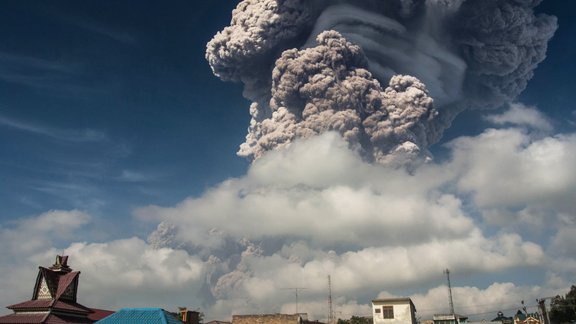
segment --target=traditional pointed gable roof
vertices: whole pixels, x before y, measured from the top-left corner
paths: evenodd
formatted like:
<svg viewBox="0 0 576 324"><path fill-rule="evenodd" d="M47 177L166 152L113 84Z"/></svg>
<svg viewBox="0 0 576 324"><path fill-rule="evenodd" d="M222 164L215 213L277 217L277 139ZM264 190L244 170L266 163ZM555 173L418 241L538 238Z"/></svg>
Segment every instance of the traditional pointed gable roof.
<svg viewBox="0 0 576 324"><path fill-rule="evenodd" d="M68 256L57 256L54 264L50 268L40 267L38 273L34 290L32 300L43 299L50 299L54 300L65 299L71 301L76 302L77 289L80 272L73 272L71 268L67 265Z"/></svg>
<svg viewBox="0 0 576 324"><path fill-rule="evenodd" d="M62 297L72 301L76 301L77 288L78 278L81 272L72 272L64 274L60 274L43 267L39 267L39 270L32 298L33 300L40 299L59 299Z"/></svg>
<svg viewBox="0 0 576 324"><path fill-rule="evenodd" d="M14 314L0 317L0 323L93 323L88 317L92 310L76 302L77 298L77 291L80 272L72 270L67 264L68 256L57 256L54 264L50 268L39 267L39 271L37 276L32 298L31 300L16 304L6 307L14 311Z"/></svg>

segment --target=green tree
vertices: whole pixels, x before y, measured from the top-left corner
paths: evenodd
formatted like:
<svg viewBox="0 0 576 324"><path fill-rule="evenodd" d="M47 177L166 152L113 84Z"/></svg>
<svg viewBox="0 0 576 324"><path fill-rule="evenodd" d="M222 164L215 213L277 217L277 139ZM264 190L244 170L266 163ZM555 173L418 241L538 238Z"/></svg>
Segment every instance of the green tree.
<svg viewBox="0 0 576 324"><path fill-rule="evenodd" d="M337 323L338 324L372 324L373 322L371 318L364 317L352 316L351 318L347 320L339 319Z"/></svg>
<svg viewBox="0 0 576 324"><path fill-rule="evenodd" d="M576 286L572 285L569 292L563 297L559 295L552 299L551 304L551 308L549 316L552 323L567 323L576 321Z"/></svg>

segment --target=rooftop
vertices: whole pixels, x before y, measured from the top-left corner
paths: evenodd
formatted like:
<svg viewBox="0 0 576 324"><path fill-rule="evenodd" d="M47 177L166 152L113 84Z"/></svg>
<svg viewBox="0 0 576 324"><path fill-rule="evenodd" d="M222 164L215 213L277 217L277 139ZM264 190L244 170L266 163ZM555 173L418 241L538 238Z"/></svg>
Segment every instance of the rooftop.
<svg viewBox="0 0 576 324"><path fill-rule="evenodd" d="M96 323L102 324L127 323L136 323L159 324L182 324L182 322L162 308L124 308L111 315L104 318Z"/></svg>

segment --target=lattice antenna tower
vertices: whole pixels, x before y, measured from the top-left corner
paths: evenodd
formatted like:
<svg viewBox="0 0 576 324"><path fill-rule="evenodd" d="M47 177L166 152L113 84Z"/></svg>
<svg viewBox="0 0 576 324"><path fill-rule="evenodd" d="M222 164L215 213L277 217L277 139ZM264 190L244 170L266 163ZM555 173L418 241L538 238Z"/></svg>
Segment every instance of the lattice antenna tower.
<svg viewBox="0 0 576 324"><path fill-rule="evenodd" d="M295 294L295 300L296 314L299 314L298 303L298 291L301 290L307 289L308 288L298 287L288 287L286 288L282 288L280 289L287 290L294 290Z"/></svg>
<svg viewBox="0 0 576 324"><path fill-rule="evenodd" d="M450 312L453 316L455 314L453 300L452 292L451 287L450 277L450 273L449 269L445 269L444 272L446 274L448 287L449 297L449 302Z"/></svg>
<svg viewBox="0 0 576 324"><path fill-rule="evenodd" d="M332 299L331 278L331 277L332 276L328 275L328 284L329 294L328 298L329 310L328 324L333 324L334 322L334 317Z"/></svg>

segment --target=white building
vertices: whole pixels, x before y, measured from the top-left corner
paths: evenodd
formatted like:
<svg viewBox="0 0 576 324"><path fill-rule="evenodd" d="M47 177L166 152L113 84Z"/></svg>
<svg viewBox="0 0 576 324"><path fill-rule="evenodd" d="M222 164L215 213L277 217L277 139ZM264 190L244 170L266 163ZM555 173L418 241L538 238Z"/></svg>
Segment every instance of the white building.
<svg viewBox="0 0 576 324"><path fill-rule="evenodd" d="M410 298L389 298L385 299L377 299L372 301L372 315L374 324L416 324L416 309Z"/></svg>
<svg viewBox="0 0 576 324"><path fill-rule="evenodd" d="M433 317L434 324L463 324L468 322L466 322L468 318L468 317L457 314L434 314Z"/></svg>

